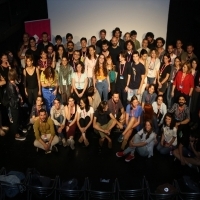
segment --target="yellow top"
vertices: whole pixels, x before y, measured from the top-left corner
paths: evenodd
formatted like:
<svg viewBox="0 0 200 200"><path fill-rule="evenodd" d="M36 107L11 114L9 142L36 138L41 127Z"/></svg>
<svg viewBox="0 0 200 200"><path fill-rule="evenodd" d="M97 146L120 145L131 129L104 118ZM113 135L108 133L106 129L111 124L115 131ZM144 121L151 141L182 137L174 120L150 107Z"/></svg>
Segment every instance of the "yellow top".
<svg viewBox="0 0 200 200"><path fill-rule="evenodd" d="M45 84L50 83L51 87L53 87L57 86L58 76L58 75L55 71L55 78L54 79L52 78L46 79L45 74L44 76L43 70L40 76L40 81L44 83Z"/></svg>
<svg viewBox="0 0 200 200"><path fill-rule="evenodd" d="M103 80L107 77L104 75L103 69L101 68L99 68L99 72L96 73L96 79L99 80Z"/></svg>

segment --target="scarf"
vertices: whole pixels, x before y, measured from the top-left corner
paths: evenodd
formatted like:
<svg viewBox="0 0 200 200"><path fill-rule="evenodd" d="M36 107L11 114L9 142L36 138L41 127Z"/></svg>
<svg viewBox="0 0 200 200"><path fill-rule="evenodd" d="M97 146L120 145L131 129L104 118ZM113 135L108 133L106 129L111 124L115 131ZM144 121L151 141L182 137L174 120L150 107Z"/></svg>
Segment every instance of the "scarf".
<svg viewBox="0 0 200 200"><path fill-rule="evenodd" d="M60 75L64 78L62 79L66 80L68 86L69 81L68 78L71 73L70 65L67 65L66 69L65 67L61 65L60 68Z"/></svg>

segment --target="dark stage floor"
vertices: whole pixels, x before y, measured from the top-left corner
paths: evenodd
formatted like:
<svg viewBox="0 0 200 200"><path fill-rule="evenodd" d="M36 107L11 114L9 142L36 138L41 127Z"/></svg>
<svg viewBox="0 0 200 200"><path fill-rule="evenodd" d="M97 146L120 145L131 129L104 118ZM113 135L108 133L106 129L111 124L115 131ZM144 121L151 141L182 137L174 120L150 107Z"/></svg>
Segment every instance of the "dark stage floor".
<svg viewBox="0 0 200 200"><path fill-rule="evenodd" d="M83 147L76 142L76 148L73 152L69 147L58 146L59 153L45 154L42 150L37 153L35 148L33 145L34 137L32 129L28 134L26 140L22 142L13 140L15 139L9 133L4 137L0 137L0 167L4 167L8 170L15 170L25 172L27 168L35 168L43 175L54 178L57 174L64 179L67 178L71 178L84 179L85 177L94 178L117 178L122 181L125 185L129 186L132 181L140 179L145 175L153 191L159 185L167 182L172 183L173 179L178 179L185 175L191 176L198 180L200 176L198 172L194 169L192 169L187 166L181 166L179 161L174 161L174 156L161 156L155 149L153 158L142 158L136 154L136 158L129 163L125 163L124 158L118 158L114 155L120 148L120 143L117 143L118 133L112 133L113 143L113 147L110 151L105 144L100 155L98 151L98 138L91 137L90 141L93 141L88 148Z"/></svg>

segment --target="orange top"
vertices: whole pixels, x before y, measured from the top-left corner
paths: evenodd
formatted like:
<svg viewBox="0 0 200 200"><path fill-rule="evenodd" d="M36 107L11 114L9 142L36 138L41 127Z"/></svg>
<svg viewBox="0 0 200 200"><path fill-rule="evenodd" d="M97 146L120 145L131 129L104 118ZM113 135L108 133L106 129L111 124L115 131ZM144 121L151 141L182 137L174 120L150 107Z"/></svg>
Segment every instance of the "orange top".
<svg viewBox="0 0 200 200"><path fill-rule="evenodd" d="M101 68L100 67L99 72L96 73L96 79L99 80L103 80L107 77L104 75L103 68Z"/></svg>

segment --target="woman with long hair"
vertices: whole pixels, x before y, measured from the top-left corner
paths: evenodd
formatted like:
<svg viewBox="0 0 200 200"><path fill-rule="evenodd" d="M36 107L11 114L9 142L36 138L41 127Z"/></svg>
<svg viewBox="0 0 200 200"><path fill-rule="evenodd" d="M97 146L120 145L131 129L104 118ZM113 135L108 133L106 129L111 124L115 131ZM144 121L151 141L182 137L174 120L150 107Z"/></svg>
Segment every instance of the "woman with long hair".
<svg viewBox="0 0 200 200"><path fill-rule="evenodd" d="M88 55L85 59L84 64L85 62L85 71L88 78L88 87L92 86L93 84L93 79L94 71L97 60L97 56L95 51L95 47L96 46L92 45L88 47Z"/></svg>
<svg viewBox="0 0 200 200"><path fill-rule="evenodd" d="M11 67L8 61L8 57L7 54L4 53L2 54L0 60L1 58L0 63L0 73L2 77L3 77L6 82L8 81L8 72L10 68L11 70Z"/></svg>
<svg viewBox="0 0 200 200"><path fill-rule="evenodd" d="M148 156L149 159L152 155L153 157L153 149L155 142L155 136L156 136L153 130L153 126L151 121L146 121L145 123L145 127L139 131L133 137L130 142L129 147L124 150L125 151L117 152L116 155L118 157L122 157L130 153L126 158L125 161L128 162L135 158L135 150L137 151L139 155L144 157Z"/></svg>
<svg viewBox="0 0 200 200"><path fill-rule="evenodd" d="M172 96L171 95L173 83L176 76L176 75L181 68L182 67L181 64L181 59L178 57L176 57L174 61L174 65L173 65L171 70L170 75L168 82L167 93L167 104L168 108L172 108L170 107L172 106L174 101Z"/></svg>
<svg viewBox="0 0 200 200"><path fill-rule="evenodd" d="M156 78L158 77L158 73L160 66L160 61L158 57L158 53L156 49L153 49L151 50L149 55L150 55L147 59L148 72L147 73L147 85L151 84L153 84L151 83L156 84Z"/></svg>
<svg viewBox="0 0 200 200"><path fill-rule="evenodd" d="M177 128L175 126L175 121L173 120L173 116L169 113L167 113L164 118L164 121L162 129L162 133L161 140L157 146L157 150L162 154L168 154L172 155L172 152L175 148L177 144Z"/></svg>
<svg viewBox="0 0 200 200"><path fill-rule="evenodd" d="M76 66L77 72L74 72L72 75L72 82L73 94L75 99L78 104L79 104L79 99L84 96L85 96L85 92L87 88L88 82L87 76L84 72L85 70L83 62L80 61L77 66L77 68Z"/></svg>
<svg viewBox="0 0 200 200"><path fill-rule="evenodd" d="M102 54L100 54L97 60L97 62L95 68L93 79L94 85L97 90L98 90L100 97L101 97L103 93L103 98L106 102L108 99L108 92L110 92L110 81L106 65L106 60L104 55Z"/></svg>
<svg viewBox="0 0 200 200"><path fill-rule="evenodd" d="M60 67L58 75L59 87L59 91L61 95L62 99L62 103L65 104L66 104L68 99L72 92L72 86L71 88L72 83L72 79L73 69L69 64L68 61L67 56L63 56Z"/></svg>
<svg viewBox="0 0 200 200"><path fill-rule="evenodd" d="M179 96L184 94L186 101L187 105L189 105L190 98L192 95L193 90L194 86L194 78L192 74L191 73L191 66L190 62L185 62L183 65L182 70L178 72L173 83L172 92L171 91L171 96L174 97L176 103L177 101L178 103Z"/></svg>
<svg viewBox="0 0 200 200"><path fill-rule="evenodd" d="M81 133L81 135L79 139L79 143L80 143L84 142L85 146L88 146L89 144L88 140L86 136L87 132L88 134L88 129L89 129L93 121L93 119L94 109L89 105L89 101L87 97L82 97L80 100L80 106L77 111L77 125Z"/></svg>
<svg viewBox="0 0 200 200"><path fill-rule="evenodd" d="M38 61L38 67L40 71L44 71L47 67L50 67L55 68L55 55L53 58L53 60L52 60L48 58L47 59L47 54L46 50L42 50L40 53L40 59Z"/></svg>
<svg viewBox="0 0 200 200"><path fill-rule="evenodd" d="M33 56L31 55L26 57L26 67L23 72L24 76L24 85L25 93L28 98L28 100L30 107L31 108L36 101L36 99L39 94L40 97L41 93L40 76L38 68L37 69L34 65L33 67Z"/></svg>
<svg viewBox="0 0 200 200"><path fill-rule="evenodd" d="M40 78L42 89L42 93L45 101L46 109L47 107L47 112L50 113L50 110L53 104L54 99L56 98L58 85L58 76L54 69L51 67L47 67L41 74Z"/></svg>
<svg viewBox="0 0 200 200"><path fill-rule="evenodd" d="M68 100L68 105L65 106L66 125L66 134L67 142L67 146L70 146L73 151L75 149L74 145L75 143L74 138L77 125L77 111L79 107L76 103L75 100L76 99L72 96L70 96Z"/></svg>
<svg viewBox="0 0 200 200"><path fill-rule="evenodd" d="M170 55L166 53L166 54L163 55L163 60L164 62L162 66L160 67L157 78L158 88L158 95L162 95L164 94L166 90L168 85L168 81L170 74L171 70L171 66L170 64L171 60Z"/></svg>
<svg viewBox="0 0 200 200"><path fill-rule="evenodd" d="M66 52L64 46L63 45L59 45L57 48L57 50L55 54L55 59L56 63L55 68L57 72L58 74L59 72L59 70L61 62L63 57L66 56Z"/></svg>

